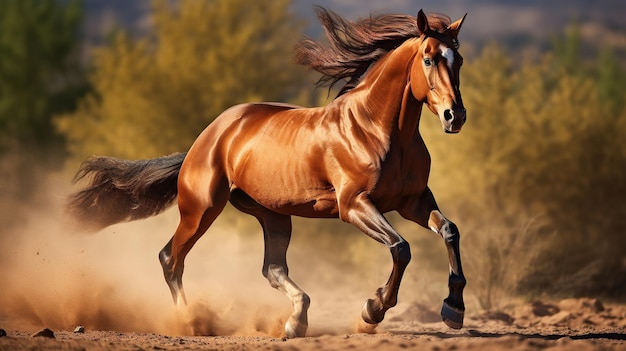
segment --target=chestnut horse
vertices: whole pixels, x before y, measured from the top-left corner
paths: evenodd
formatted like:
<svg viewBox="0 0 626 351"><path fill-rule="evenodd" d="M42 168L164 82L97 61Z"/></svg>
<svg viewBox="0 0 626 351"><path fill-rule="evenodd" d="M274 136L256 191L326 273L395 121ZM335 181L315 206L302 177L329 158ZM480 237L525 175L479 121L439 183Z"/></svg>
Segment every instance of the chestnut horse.
<svg viewBox="0 0 626 351"><path fill-rule="evenodd" d="M306 314L311 300L288 275L286 255L292 231L291 216L322 218L339 218L354 225L370 237L388 247L394 264L389 279L362 308L361 317L367 323L375 325L382 321L387 310L396 305L401 278L411 257L409 245L382 215L395 210L405 218L437 233L444 239L449 258L449 296L444 300L441 312L444 323L453 328L461 328L465 309L462 294L466 281L462 270L457 227L441 213L428 186L430 156L418 129L423 104L438 116L446 133L458 133L465 122L466 114L459 88L459 73L462 63L457 39L464 17L453 23L444 15L426 15L420 10L417 16L383 15L352 22L320 7L317 12L330 42L328 47L307 38L297 45L297 61L322 73L321 83L347 82L338 97L325 107L308 108L276 103L251 103L234 106L221 114L203 131L187 152L150 160L126 161L108 157L93 157L83 163L76 179L91 178L89 187L72 195L68 208L73 215L99 229L111 224L155 215L178 200L180 222L172 238L158 255L175 303L186 303L182 280L185 257L229 202L241 211L257 218L264 230L265 250L262 272L272 286L286 294L293 304L293 312L284 326L287 337L304 336L308 325Z"/></svg>

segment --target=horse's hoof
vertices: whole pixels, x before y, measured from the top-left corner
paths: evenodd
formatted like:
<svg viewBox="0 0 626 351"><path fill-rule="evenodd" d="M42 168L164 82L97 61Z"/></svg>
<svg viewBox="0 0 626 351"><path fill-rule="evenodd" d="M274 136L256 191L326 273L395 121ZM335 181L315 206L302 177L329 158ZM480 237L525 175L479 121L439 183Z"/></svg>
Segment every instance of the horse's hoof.
<svg viewBox="0 0 626 351"><path fill-rule="evenodd" d="M303 337L305 336L308 325L300 323L295 322L295 323L290 320L288 320L285 325L285 332L287 339L291 339L299 337Z"/></svg>
<svg viewBox="0 0 626 351"><path fill-rule="evenodd" d="M444 302L441 312L441 315L444 323L451 328L456 329L461 329L463 325L464 311L458 309L451 306Z"/></svg>
<svg viewBox="0 0 626 351"><path fill-rule="evenodd" d="M362 308L361 315L361 319L362 317L363 321L369 324L376 325L380 323L384 318L384 313L378 313L379 315L377 316L372 305L375 301L376 300L368 299L365 303Z"/></svg>

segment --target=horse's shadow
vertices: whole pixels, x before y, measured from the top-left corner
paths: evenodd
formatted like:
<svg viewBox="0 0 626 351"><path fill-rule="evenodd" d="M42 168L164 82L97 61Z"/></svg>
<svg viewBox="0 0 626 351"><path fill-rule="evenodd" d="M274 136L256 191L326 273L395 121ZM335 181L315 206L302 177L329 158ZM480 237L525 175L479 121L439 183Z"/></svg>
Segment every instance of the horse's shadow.
<svg viewBox="0 0 626 351"><path fill-rule="evenodd" d="M557 340L563 338L569 338L575 340L601 339L614 340L626 340L626 333L608 332L575 334L553 333L543 334L537 333L533 333L505 332L501 333L483 332L473 329L467 331L469 336L488 338L497 338L505 336L516 336L527 339Z"/></svg>
<svg viewBox="0 0 626 351"><path fill-rule="evenodd" d="M388 331L392 334L401 335L424 336L428 336L443 339L447 339L463 337L496 338L507 337L512 336L524 339L555 340L563 338L568 338L574 340L589 340L594 339L617 340L626 340L626 332L597 332L576 334L554 333L549 333L545 334L539 333L530 333L503 331L504 332L484 332L474 329L469 329L464 333L451 333L436 331Z"/></svg>

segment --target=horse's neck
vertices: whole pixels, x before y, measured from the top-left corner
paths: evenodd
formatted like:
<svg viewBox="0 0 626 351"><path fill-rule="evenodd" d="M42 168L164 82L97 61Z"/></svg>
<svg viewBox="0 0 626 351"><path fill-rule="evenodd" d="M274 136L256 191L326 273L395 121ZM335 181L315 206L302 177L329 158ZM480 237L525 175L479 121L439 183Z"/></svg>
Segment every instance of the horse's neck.
<svg viewBox="0 0 626 351"><path fill-rule="evenodd" d="M415 99L412 94L409 81L409 73L414 56L414 51L401 47L386 57L372 68L357 90L361 95L357 102L362 105L360 110L369 112L368 118L374 119L388 137L397 135L401 144L410 143L418 132L419 122L423 104Z"/></svg>

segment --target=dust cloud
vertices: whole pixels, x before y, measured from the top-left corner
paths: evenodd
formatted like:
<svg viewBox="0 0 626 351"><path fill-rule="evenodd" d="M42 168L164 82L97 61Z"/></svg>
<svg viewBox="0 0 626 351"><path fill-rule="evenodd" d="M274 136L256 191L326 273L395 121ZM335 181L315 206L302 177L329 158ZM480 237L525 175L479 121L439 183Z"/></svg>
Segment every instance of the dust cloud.
<svg viewBox="0 0 626 351"><path fill-rule="evenodd" d="M111 330L123 332L148 332L169 335L258 335L281 336L283 325L291 312L291 305L284 295L270 286L261 273L263 258L263 242L261 229L255 219L235 211L230 205L189 254L185 265L184 284L189 303L187 308L175 308L156 256L173 234L178 222L176 206L160 215L146 220L115 225L94 234L73 233L63 211L63 202L72 189L66 175L55 175L48 178L37 205L25 206L28 210L23 224L0 231L0 275L2 279L0 294L0 323L4 328L30 330L44 327L69 330L80 324L91 330ZM294 219L294 233L289 253L290 275L312 298L308 335L334 335L353 332L359 318L361 306L387 278L391 270L390 255L384 247L337 220L319 225L320 221ZM426 293L423 282L407 277L403 283L399 300L409 302ZM436 279L441 285L436 292L437 298L443 297L446 278L442 276ZM406 273L413 276L417 269L425 280L431 277L419 267ZM2 204L3 211L11 211L10 204Z"/></svg>

